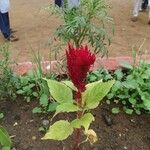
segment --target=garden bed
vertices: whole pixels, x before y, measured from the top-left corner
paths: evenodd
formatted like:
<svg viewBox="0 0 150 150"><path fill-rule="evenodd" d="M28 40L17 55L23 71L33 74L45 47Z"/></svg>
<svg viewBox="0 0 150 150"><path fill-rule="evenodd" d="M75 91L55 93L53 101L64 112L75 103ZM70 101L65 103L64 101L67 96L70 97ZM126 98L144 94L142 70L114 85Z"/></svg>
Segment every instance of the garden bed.
<svg viewBox="0 0 150 150"><path fill-rule="evenodd" d="M105 103L96 109L94 113L96 120L92 125L97 134L99 139L97 143L93 146L89 146L88 142L81 145L81 149L86 150L121 150L125 149L132 150L149 150L150 144L150 131L149 133L150 125L150 119L149 115L132 115L132 116L121 113L115 115L111 114L111 109L113 106L113 104L109 105ZM42 141L41 139L44 135L38 130L42 125L43 120L50 120L52 114L48 115L44 117L39 115L33 115L32 110L37 104L35 100L29 104L27 103L23 103L20 98L19 102L15 103L11 101L0 101L0 108L4 113L5 117L2 121L2 125L6 128L9 134L11 135L13 144L12 145L13 150L62 150L63 148L66 150L70 150L71 146L70 139L63 142L59 142L50 140L46 141ZM58 116L57 119L62 117ZM67 119L67 114L66 117Z"/></svg>

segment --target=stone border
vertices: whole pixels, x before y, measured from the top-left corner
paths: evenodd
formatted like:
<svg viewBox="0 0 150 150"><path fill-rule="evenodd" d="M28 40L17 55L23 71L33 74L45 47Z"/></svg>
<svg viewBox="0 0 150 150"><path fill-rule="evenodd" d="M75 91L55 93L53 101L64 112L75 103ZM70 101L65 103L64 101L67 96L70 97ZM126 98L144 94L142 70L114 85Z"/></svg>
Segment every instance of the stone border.
<svg viewBox="0 0 150 150"><path fill-rule="evenodd" d="M120 65L122 62L126 62L133 63L133 58L128 56L123 56L125 57L114 57L104 58L100 58L100 57L96 59L96 61L92 69L90 70L95 70L101 67L103 67L109 70L115 70L120 67L122 66ZM36 66L31 63L33 62L21 62L23 63L19 63L12 66L13 69L15 73L19 74L17 75L22 75L26 74L29 70L36 69ZM62 72L62 71L57 69L58 62L56 61L45 61L41 63L41 65L45 73L48 72L52 71L53 72L58 73L58 74ZM150 60L150 55L143 55L141 58L144 60ZM137 57L137 60L141 59L139 58L141 57Z"/></svg>

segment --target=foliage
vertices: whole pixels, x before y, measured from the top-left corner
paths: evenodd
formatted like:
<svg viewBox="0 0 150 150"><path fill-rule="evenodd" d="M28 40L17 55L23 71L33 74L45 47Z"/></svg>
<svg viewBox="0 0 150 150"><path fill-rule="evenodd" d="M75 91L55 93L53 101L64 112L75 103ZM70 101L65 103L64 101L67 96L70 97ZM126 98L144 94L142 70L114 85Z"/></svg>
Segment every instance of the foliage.
<svg viewBox="0 0 150 150"><path fill-rule="evenodd" d="M1 57L0 62L0 91L1 99L7 99L9 98L14 99L16 98L15 85L18 80L17 76L15 75L10 67L10 66L12 63L10 58L9 45L7 44L5 44L0 46L0 59Z"/></svg>
<svg viewBox="0 0 150 150"><path fill-rule="evenodd" d="M149 112L150 112L150 69L150 62L145 61L141 60L138 65L131 65L128 63L121 64L128 70L124 70L126 71L120 69L115 71L114 74L116 81L112 88L110 93L108 95L108 99L113 100L117 100L123 104L123 109L127 114L131 114L134 112L138 113L136 114L141 114L142 111ZM115 111L113 109L113 112L117 112Z"/></svg>
<svg viewBox="0 0 150 150"><path fill-rule="evenodd" d="M2 146L2 150L10 150L11 142L11 140L7 132L4 128L0 126L0 143Z"/></svg>
<svg viewBox="0 0 150 150"><path fill-rule="evenodd" d="M113 79L112 75L108 72L108 70L101 68L95 71L90 72L87 77L87 82L90 83L101 80L106 81Z"/></svg>
<svg viewBox="0 0 150 150"><path fill-rule="evenodd" d="M49 89L49 91L54 100L58 103L57 108L56 106L56 111L53 117L60 113L70 113L75 112L77 117L73 120L60 120L51 125L48 131L42 139L64 140L67 138L75 131L76 135L75 142L73 149L77 150L79 145L80 139L80 132L83 131L84 135L88 136L87 137L86 141L88 141L92 144L97 141L97 136L95 132L91 129L89 129L90 125L94 120L94 116L89 111L97 107L102 100L107 94L114 83L114 80L113 80L106 82L99 81L89 84L86 85L86 78L87 74L89 71L95 60L95 55L90 52L87 47L74 48L73 46L69 45L68 47L68 51L66 51L68 72L69 76L72 81L73 82L69 81L65 82L61 81L60 82L48 79L45 79L47 82Z"/></svg>
<svg viewBox="0 0 150 150"><path fill-rule="evenodd" d="M56 112L57 114L61 112L79 112L85 113L82 117L79 119L71 120L73 121L69 122L65 120L58 121L49 128L49 130L43 139L48 139L63 140L67 138L70 134L72 134L73 129L77 128L84 127L85 132L89 130L90 123L95 120L94 119L93 115L90 113L86 113L84 112L88 112L90 110L95 108L100 102L103 98L103 97L107 95L107 94L114 82L113 80L104 83L100 81L89 84L86 87L86 91L83 93L82 98L82 105L80 106L73 100L72 89L62 82L55 81L53 80L47 79L48 84L51 95L55 98L56 102L58 102L58 106L56 108ZM66 93L60 92L61 90L66 91L67 91L68 95L67 95L66 99L63 98L65 97L64 94ZM93 91L94 91L96 98L93 97ZM65 126L64 128L63 126L63 131L61 130L63 125ZM64 129L65 129L66 127L67 131L67 134ZM101 89L106 89L103 91L101 91Z"/></svg>
<svg viewBox="0 0 150 150"><path fill-rule="evenodd" d="M23 96L26 101L29 102L35 97L36 99L39 95L38 92L38 88L36 82L38 80L35 76L33 71L29 71L25 76L19 76L18 78L18 82L16 84L16 93L19 95Z"/></svg>
<svg viewBox="0 0 150 150"><path fill-rule="evenodd" d="M1 111L0 114L0 120L4 118L4 115Z"/></svg>
<svg viewBox="0 0 150 150"><path fill-rule="evenodd" d="M56 75L52 74L51 72L46 74L43 73L43 69L42 64L41 55L38 53L37 55L34 51L33 53L33 64L35 64L36 68L34 72L34 76L33 80L35 80L35 82L34 82L36 85L36 89L38 92L39 105L32 110L33 113L45 113L52 112L56 110L57 103L52 101L50 98L51 96L50 97L50 92L49 92L47 83L44 79L43 81L43 77L47 77L49 79L56 79Z"/></svg>
<svg viewBox="0 0 150 150"><path fill-rule="evenodd" d="M35 56L35 58L37 62L37 69L36 71L34 70L29 71L26 75L22 76L17 75L12 71L11 66L12 62L10 57L9 46L7 44L0 47L0 58L1 56L0 65L0 91L1 99L10 99L16 100L17 97L21 97L28 102L29 102L34 99L39 99L39 107L37 107L32 111L35 113L46 113L52 111L54 111L57 105L57 103L53 102L50 101L50 94L48 90L47 82L43 80L43 77L44 75L42 71L41 61L39 57L37 56ZM51 74L52 75L47 74L48 78L54 79L56 77L55 76ZM0 116L3 116L1 113Z"/></svg>
<svg viewBox="0 0 150 150"><path fill-rule="evenodd" d="M107 49L106 47L107 43L110 44L111 39L109 34L107 34L112 32L108 30L108 29L112 28L112 24L113 24L112 18L109 17L107 13L107 5L106 5L104 0L81 0L79 6L71 9L66 5L61 9L58 7L50 7L49 10L52 10L52 14L54 14L61 18L63 20L63 24L58 27L56 31L56 36L61 40L66 43L71 42L76 46L76 48L83 44L83 43L88 42L91 47L93 47L94 52L97 53L101 52L103 55L107 54ZM111 24L111 26L108 25Z"/></svg>

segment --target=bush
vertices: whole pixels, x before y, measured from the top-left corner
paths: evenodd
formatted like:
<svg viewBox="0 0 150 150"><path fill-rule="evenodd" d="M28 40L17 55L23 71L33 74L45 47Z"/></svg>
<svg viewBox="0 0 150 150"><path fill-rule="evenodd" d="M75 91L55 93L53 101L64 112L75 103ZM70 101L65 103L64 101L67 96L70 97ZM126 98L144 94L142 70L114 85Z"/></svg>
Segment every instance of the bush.
<svg viewBox="0 0 150 150"><path fill-rule="evenodd" d="M12 63L10 59L10 54L8 48L9 50L9 45L3 45L1 46L0 47L0 59L1 57L0 64L0 91L1 99L7 99L9 98L14 99L16 98L15 89L15 85L17 81L18 83L18 77L15 75L10 67L10 66Z"/></svg>
<svg viewBox="0 0 150 150"><path fill-rule="evenodd" d="M141 114L141 111L150 112L150 70L150 62L144 61L140 61L138 66L134 66L127 64L126 63L126 67L128 67L128 70L124 71L120 70L116 70L114 74L114 75L116 79L117 80L108 96L109 99L118 100L124 105L123 109L126 113L131 114L135 111L137 114Z"/></svg>
<svg viewBox="0 0 150 150"><path fill-rule="evenodd" d="M114 32L113 31L112 25L113 23L113 19L108 16L107 12L107 8L108 8L104 0L88 0L90 1L85 0L81 0L79 6L71 9L66 6L68 5L66 5L61 9L57 7L52 7L48 8L51 12L59 17L63 20L63 24L58 27L56 31L56 37L61 41L65 43L66 47L66 43L70 42L74 44L76 48L80 47L83 43L88 43L93 49L95 53L100 53L103 55L107 54L107 45L109 45L111 40L110 33ZM57 38L53 38L56 40ZM111 31L109 30L112 29Z"/></svg>

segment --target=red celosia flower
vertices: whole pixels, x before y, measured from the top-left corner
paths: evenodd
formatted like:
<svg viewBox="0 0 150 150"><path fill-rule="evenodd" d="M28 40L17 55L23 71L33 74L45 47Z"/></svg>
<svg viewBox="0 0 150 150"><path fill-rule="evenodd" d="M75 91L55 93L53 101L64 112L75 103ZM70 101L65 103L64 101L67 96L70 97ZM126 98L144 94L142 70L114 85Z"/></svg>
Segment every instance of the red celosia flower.
<svg viewBox="0 0 150 150"><path fill-rule="evenodd" d="M83 47L82 45L80 48L76 48L76 49L71 45L69 44L68 48L70 49L67 52L66 50L67 61L67 65L69 73L69 75L73 83L77 88L79 92L83 92L85 89L85 81L87 74L87 73L89 70L92 64L94 64L96 58L94 54L90 54L92 53L89 51L87 46Z"/></svg>

